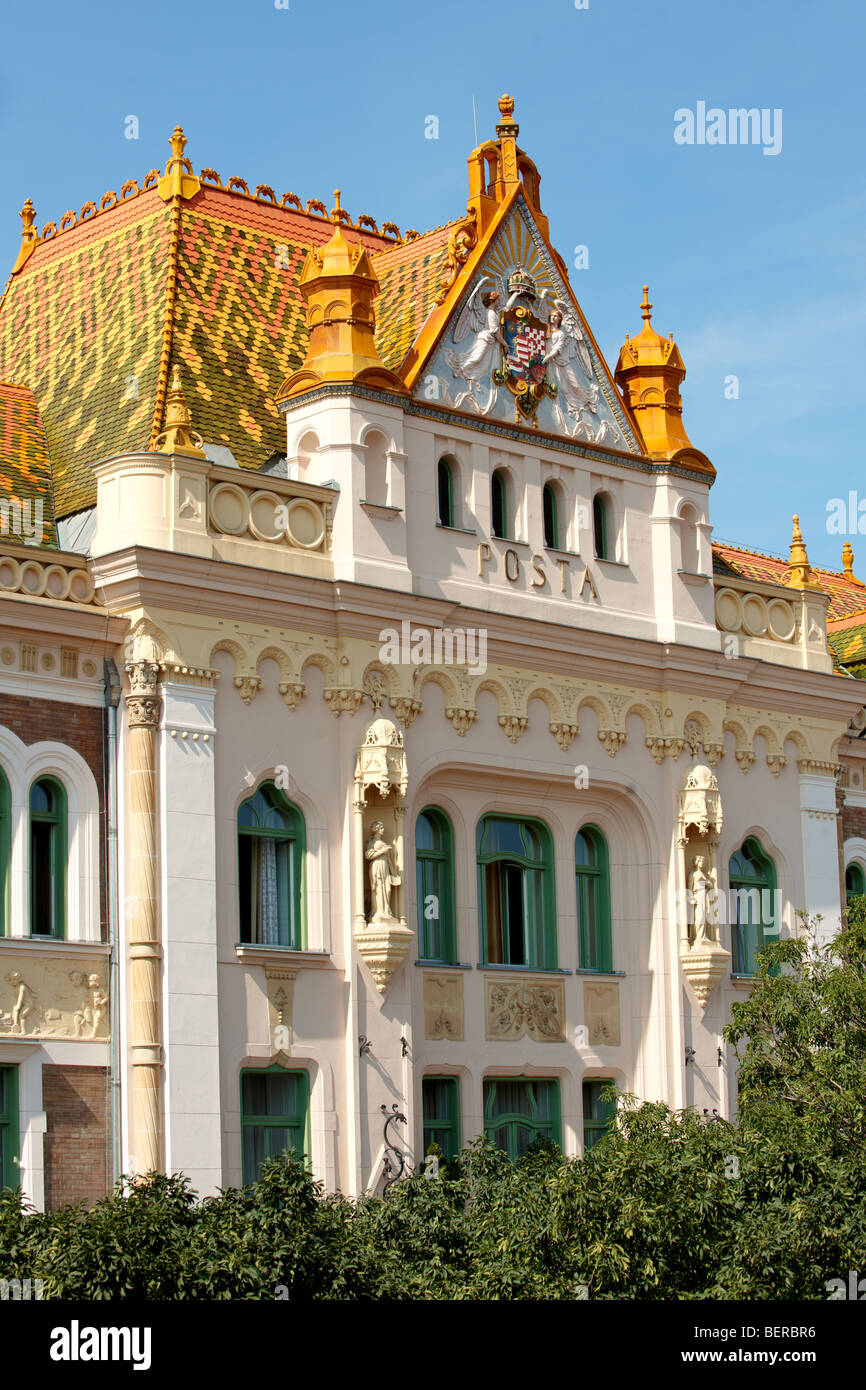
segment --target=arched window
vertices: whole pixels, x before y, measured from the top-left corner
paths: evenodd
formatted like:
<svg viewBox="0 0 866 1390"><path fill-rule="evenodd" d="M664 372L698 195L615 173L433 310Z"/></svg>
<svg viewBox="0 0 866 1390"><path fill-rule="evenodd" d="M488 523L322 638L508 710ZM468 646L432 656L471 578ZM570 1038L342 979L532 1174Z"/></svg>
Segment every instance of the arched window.
<svg viewBox="0 0 866 1390"><path fill-rule="evenodd" d="M263 1164L267 1159L285 1152L293 1152L297 1159L309 1154L309 1077L306 1071L289 1071L277 1065L264 1069L250 1069L241 1071L242 1164L243 1183L253 1183L260 1177Z"/></svg>
<svg viewBox="0 0 866 1390"><path fill-rule="evenodd" d="M437 498L438 524L444 527L454 527L454 484L453 467L449 460L443 457L438 461L437 470Z"/></svg>
<svg viewBox="0 0 866 1390"><path fill-rule="evenodd" d="M543 1137L561 1145L561 1126L559 1086L555 1079L531 1079L518 1077L489 1079L484 1082L484 1119L486 1136L496 1145L504 1150L512 1160L523 1156L534 1142Z"/></svg>
<svg viewBox="0 0 866 1390"><path fill-rule="evenodd" d="M548 827L542 821L490 815L481 820L477 829L477 849L482 957L483 964L520 965L548 969L556 969L556 939L552 841Z"/></svg>
<svg viewBox="0 0 866 1390"><path fill-rule="evenodd" d="M67 858L67 802L64 788L54 777L44 777L32 784L30 795L30 881L31 895L30 930L32 935L63 939L65 935L66 901L65 882Z"/></svg>
<svg viewBox="0 0 866 1390"><path fill-rule="evenodd" d="M777 899L775 866L755 837L749 837L729 861L729 880L731 892L730 916L733 954L732 969L734 974L747 975L755 974L757 970L756 953L778 939L780 934L780 912Z"/></svg>
<svg viewBox="0 0 866 1390"><path fill-rule="evenodd" d="M853 897L866 894L866 875L863 868L859 863L853 862L846 867L845 876L846 905L849 905Z"/></svg>
<svg viewBox="0 0 866 1390"><path fill-rule="evenodd" d="M449 818L439 808L427 807L417 818L415 831L418 937L420 959L451 964L456 963L456 940L453 833Z"/></svg>
<svg viewBox="0 0 866 1390"><path fill-rule="evenodd" d="M604 494L599 493L594 496L592 508L593 514L593 527L594 547L596 558L604 560L610 559L609 546L609 507Z"/></svg>
<svg viewBox="0 0 866 1390"><path fill-rule="evenodd" d="M493 472L491 482L491 527L493 536L499 538L507 538L508 532L508 494L507 481L503 472L497 469Z"/></svg>
<svg viewBox="0 0 866 1390"><path fill-rule="evenodd" d="M303 815L272 782L266 782L238 809L238 834L240 942L300 949L304 948L303 889L305 831Z"/></svg>
<svg viewBox="0 0 866 1390"><path fill-rule="evenodd" d="M365 496L363 500L372 504L387 505L388 501L388 441L379 431L371 431L364 441L366 447L365 466Z"/></svg>
<svg viewBox="0 0 866 1390"><path fill-rule="evenodd" d="M595 826L587 825L578 832L575 842L575 865L577 892L577 910L579 934L579 963L581 969L609 972L613 969L610 906L610 883L608 850L604 836Z"/></svg>
<svg viewBox="0 0 866 1390"><path fill-rule="evenodd" d="M9 934L11 839L11 796L8 780L0 768L0 937Z"/></svg>
<svg viewBox="0 0 866 1390"><path fill-rule="evenodd" d="M556 491L552 484L546 483L543 489L543 518L544 542L546 547L552 549L560 549L560 539L558 509L558 501Z"/></svg>

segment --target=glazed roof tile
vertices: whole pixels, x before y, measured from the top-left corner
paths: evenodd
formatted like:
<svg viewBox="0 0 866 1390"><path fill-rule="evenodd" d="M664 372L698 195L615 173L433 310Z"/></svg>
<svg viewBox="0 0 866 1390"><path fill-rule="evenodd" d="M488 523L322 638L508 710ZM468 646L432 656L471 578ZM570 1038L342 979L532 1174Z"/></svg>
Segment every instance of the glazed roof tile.
<svg viewBox="0 0 866 1390"><path fill-rule="evenodd" d="M25 539L15 524L16 516L12 504L18 502L24 510L27 531L37 523L35 504L41 499L43 523L41 533L34 531L32 539L38 543L55 544L54 519L50 509L51 490L51 466L44 426L35 398L29 388L0 381L0 497L9 504L9 516L3 515L4 534Z"/></svg>

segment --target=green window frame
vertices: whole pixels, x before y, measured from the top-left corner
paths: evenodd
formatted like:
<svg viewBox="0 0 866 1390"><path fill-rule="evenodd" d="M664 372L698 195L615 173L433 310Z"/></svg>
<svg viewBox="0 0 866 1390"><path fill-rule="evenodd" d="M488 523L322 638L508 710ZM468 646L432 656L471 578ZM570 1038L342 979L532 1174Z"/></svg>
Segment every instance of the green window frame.
<svg viewBox="0 0 866 1390"><path fill-rule="evenodd" d="M612 1083L610 1078L601 1078L596 1080L584 1081L582 1087L584 1154L588 1153L602 1141L611 1128L616 1112L616 1101L606 1097L604 1093Z"/></svg>
<svg viewBox="0 0 866 1390"><path fill-rule="evenodd" d="M551 483L545 483L542 495L544 540L546 548L555 549L560 549L560 537L558 511L558 501L556 491Z"/></svg>
<svg viewBox="0 0 866 1390"><path fill-rule="evenodd" d="M457 964L454 866L454 840L452 822L440 808L427 806L418 814L415 829L416 881L419 959L444 964Z"/></svg>
<svg viewBox="0 0 866 1390"><path fill-rule="evenodd" d="M18 1098L18 1068L14 1065L2 1065L0 1069L0 1186L12 1188L20 1188L20 1152Z"/></svg>
<svg viewBox="0 0 866 1390"><path fill-rule="evenodd" d="M584 825L577 833L575 840L575 866L577 909L579 938L579 963L581 969L609 973L613 970L609 856L607 842L602 832L595 825Z"/></svg>
<svg viewBox="0 0 866 1390"><path fill-rule="evenodd" d="M517 1076L491 1078L483 1082L485 1133L492 1143L504 1150L512 1160L522 1157L533 1142L540 1138L548 1138L561 1146L561 1116L559 1082L553 1078L530 1078Z"/></svg>
<svg viewBox="0 0 866 1390"><path fill-rule="evenodd" d="M756 837L749 836L731 857L729 863L729 881L731 896L732 973L736 975L754 975L757 971L756 953L780 938L780 921L773 922L777 884L775 866L772 859L765 853Z"/></svg>
<svg viewBox="0 0 866 1390"><path fill-rule="evenodd" d="M491 528L494 538L508 539L508 492L506 480L500 469L493 472L491 480Z"/></svg>
<svg viewBox="0 0 866 1390"><path fill-rule="evenodd" d="M552 838L548 826L540 820L495 813L484 816L479 822L476 831L481 959L483 965L508 965L554 970L557 966L556 920Z"/></svg>
<svg viewBox="0 0 866 1390"><path fill-rule="evenodd" d="M310 1092L309 1075L306 1070L289 1070L276 1064L266 1068L242 1069L240 1076L241 1110L242 1166L243 1184L258 1181L264 1161L268 1158L292 1151L297 1158L308 1160L310 1148Z"/></svg>
<svg viewBox="0 0 866 1390"><path fill-rule="evenodd" d="M593 531L595 555L599 559L605 560L609 559L608 542L608 506L605 496L599 493L594 496L592 505L593 517Z"/></svg>
<svg viewBox="0 0 866 1390"><path fill-rule="evenodd" d="M866 894L866 874L859 863L853 862L846 867L845 877L846 908L854 897Z"/></svg>
<svg viewBox="0 0 866 1390"><path fill-rule="evenodd" d="M11 854L11 791L5 774L0 767L0 938L10 934L10 876Z"/></svg>
<svg viewBox="0 0 866 1390"><path fill-rule="evenodd" d="M422 1077L423 1149L425 1156L434 1143L441 1149L447 1162L453 1162L460 1150L460 1085L458 1076L435 1075Z"/></svg>
<svg viewBox="0 0 866 1390"><path fill-rule="evenodd" d="M62 784L54 777L44 776L33 782L29 793L30 824L30 935L63 940L66 933L67 808L66 792Z"/></svg>
<svg viewBox="0 0 866 1390"><path fill-rule="evenodd" d="M240 942L298 950L305 948L305 823L302 813L273 782L265 782L239 807L237 816L238 838L239 928Z"/></svg>
<svg viewBox="0 0 866 1390"><path fill-rule="evenodd" d="M437 499L438 521L440 526L454 528L454 487L453 466L447 458L443 457L439 459L437 466Z"/></svg>

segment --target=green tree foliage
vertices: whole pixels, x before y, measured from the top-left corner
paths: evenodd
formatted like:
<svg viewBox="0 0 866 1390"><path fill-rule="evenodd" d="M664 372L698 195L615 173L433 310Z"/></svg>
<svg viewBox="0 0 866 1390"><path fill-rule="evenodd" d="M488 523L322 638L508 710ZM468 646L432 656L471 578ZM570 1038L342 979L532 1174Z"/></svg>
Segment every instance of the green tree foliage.
<svg viewBox="0 0 866 1390"><path fill-rule="evenodd" d="M866 901L863 897L849 911L849 928L827 948L817 949L811 933L770 946L761 956L759 980L749 999L736 1005L725 1034L740 1056L739 1117L734 1124L620 1095L616 1125L585 1159L564 1159L556 1145L541 1140L516 1164L485 1140L474 1141L435 1178L418 1173L394 1184L387 1197L326 1195L301 1162L272 1158L258 1183L198 1200L185 1178L156 1175L135 1184L125 1183L89 1211L71 1207L46 1215L26 1210L12 1191L0 1192L0 1275L43 1280L45 1297L72 1299L232 1300L393 1299L826 1299L828 1280L866 1269Z"/></svg>

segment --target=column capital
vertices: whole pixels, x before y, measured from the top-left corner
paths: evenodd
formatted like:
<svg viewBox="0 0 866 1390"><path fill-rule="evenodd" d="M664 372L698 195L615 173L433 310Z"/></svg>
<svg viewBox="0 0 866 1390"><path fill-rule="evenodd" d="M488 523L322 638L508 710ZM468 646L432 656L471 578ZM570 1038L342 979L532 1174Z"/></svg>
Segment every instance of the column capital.
<svg viewBox="0 0 866 1390"><path fill-rule="evenodd" d="M124 696L130 728L157 728L160 712L160 701L158 687L160 669L157 663L143 660L125 664L125 668L131 691Z"/></svg>

